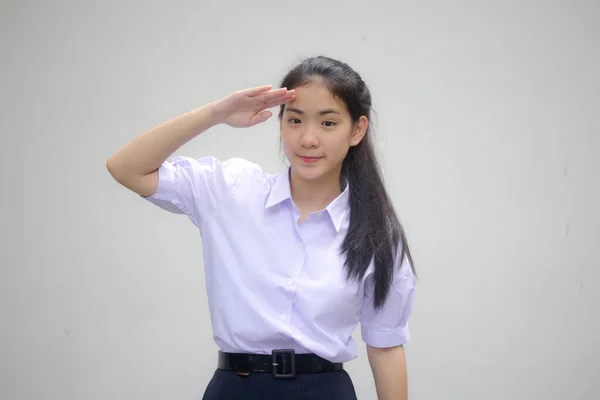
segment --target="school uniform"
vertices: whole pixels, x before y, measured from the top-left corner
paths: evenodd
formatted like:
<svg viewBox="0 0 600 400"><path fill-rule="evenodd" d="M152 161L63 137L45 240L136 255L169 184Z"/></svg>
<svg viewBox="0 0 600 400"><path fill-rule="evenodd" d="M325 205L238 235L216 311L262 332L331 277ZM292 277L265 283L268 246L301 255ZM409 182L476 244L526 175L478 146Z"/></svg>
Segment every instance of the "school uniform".
<svg viewBox="0 0 600 400"><path fill-rule="evenodd" d="M299 225L300 212L291 198L289 170L276 174L264 173L259 166L242 159L218 160L212 157L197 159L177 157L159 167L159 181L156 193L145 199L168 211L185 215L198 227L202 240L207 293L214 339L220 350L214 375L206 390L205 399L292 399L317 398L356 399L349 375L343 369L343 363L356 358L357 350L351 334L359 322L364 342L375 347L389 347L405 344L409 339L408 320L412 310L415 288L415 278L407 261L396 260L396 271L386 304L376 312L373 306L373 264L361 281L347 280L344 260L339 250L349 225L349 186L323 210L311 214Z"/></svg>

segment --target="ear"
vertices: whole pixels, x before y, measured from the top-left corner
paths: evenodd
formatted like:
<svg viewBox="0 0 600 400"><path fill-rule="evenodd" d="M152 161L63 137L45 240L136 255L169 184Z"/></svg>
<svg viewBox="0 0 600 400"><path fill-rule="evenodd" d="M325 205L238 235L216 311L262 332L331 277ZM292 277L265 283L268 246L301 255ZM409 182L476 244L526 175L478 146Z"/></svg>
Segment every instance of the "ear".
<svg viewBox="0 0 600 400"><path fill-rule="evenodd" d="M351 146L355 146L359 144L365 136L368 126L369 121L366 116L361 116L358 122L354 124L350 144Z"/></svg>

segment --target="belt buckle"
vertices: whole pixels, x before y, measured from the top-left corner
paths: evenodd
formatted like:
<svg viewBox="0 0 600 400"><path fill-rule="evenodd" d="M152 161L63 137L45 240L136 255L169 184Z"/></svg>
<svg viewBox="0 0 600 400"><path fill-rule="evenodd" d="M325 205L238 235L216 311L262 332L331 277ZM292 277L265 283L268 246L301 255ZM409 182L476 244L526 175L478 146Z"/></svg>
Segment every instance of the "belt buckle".
<svg viewBox="0 0 600 400"><path fill-rule="evenodd" d="M295 352L293 349L276 349L272 351L272 366L273 364L272 373L274 378L286 378L288 379L296 377ZM279 370L281 366L282 371L280 374ZM280 360L279 356L282 356Z"/></svg>

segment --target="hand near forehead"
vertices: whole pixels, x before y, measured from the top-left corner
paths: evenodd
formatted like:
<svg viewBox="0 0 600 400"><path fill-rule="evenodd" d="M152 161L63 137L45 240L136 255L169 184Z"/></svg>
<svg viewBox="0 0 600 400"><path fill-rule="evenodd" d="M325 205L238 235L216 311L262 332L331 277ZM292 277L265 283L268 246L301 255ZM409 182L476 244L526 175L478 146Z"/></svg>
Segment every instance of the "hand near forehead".
<svg viewBox="0 0 600 400"><path fill-rule="evenodd" d="M286 88L276 89L272 89L270 85L236 91L221 99L212 103L213 117L217 123L223 123L233 127L250 127L266 121L274 114L266 109L279 106L291 101L295 98L295 91Z"/></svg>

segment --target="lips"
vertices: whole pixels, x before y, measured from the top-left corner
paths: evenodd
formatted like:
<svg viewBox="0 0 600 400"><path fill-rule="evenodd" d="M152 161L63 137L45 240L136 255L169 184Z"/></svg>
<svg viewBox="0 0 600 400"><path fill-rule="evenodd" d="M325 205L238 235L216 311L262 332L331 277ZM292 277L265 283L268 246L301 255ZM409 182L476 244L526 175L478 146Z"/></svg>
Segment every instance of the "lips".
<svg viewBox="0 0 600 400"><path fill-rule="evenodd" d="M300 156L300 157L304 162L309 163L313 163L321 159L323 157L316 157Z"/></svg>

